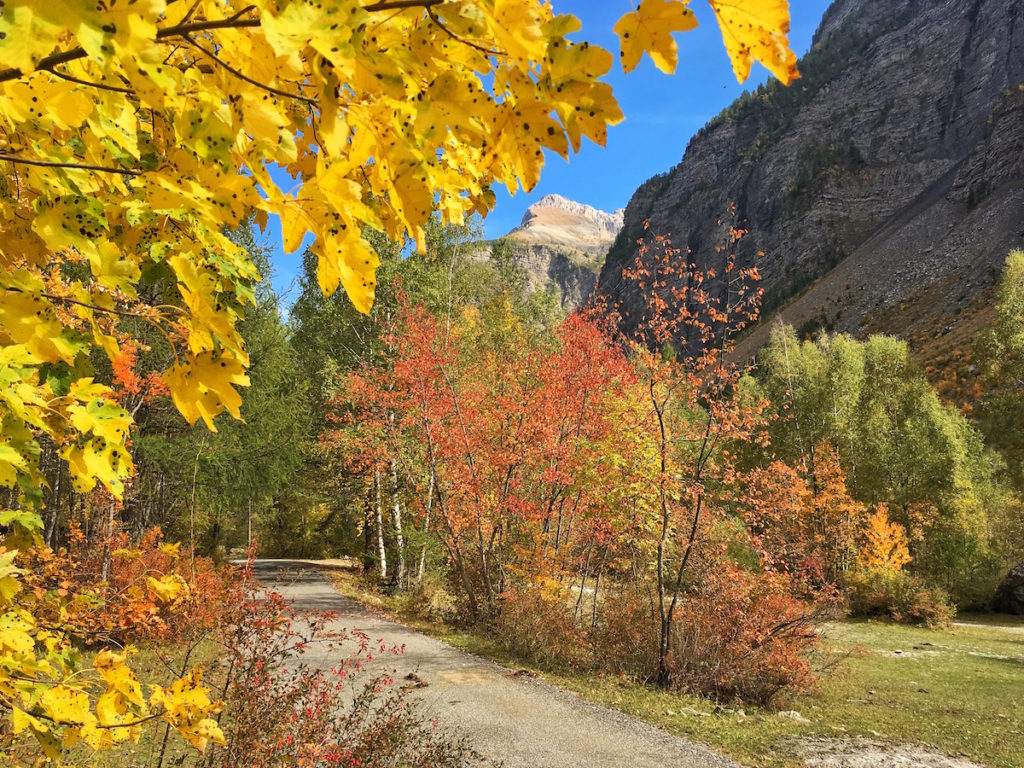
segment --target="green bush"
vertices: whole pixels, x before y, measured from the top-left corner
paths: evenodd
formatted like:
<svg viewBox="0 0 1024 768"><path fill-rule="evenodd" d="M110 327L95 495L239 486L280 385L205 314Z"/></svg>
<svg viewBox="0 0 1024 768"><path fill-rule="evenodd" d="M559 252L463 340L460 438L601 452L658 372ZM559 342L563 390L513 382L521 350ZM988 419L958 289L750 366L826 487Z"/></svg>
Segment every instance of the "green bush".
<svg viewBox="0 0 1024 768"><path fill-rule="evenodd" d="M845 592L851 615L865 617L886 617L898 622L938 627L950 624L955 613L947 594L940 589L928 586L919 578L903 571L859 568L853 571L846 577Z"/></svg>

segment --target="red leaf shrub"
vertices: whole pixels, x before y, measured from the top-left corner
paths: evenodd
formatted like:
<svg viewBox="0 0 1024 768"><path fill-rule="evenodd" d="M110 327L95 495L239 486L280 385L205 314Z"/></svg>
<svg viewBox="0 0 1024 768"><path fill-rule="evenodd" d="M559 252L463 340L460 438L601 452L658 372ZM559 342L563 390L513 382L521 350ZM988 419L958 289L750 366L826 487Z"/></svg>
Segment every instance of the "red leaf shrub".
<svg viewBox="0 0 1024 768"><path fill-rule="evenodd" d="M248 573L232 597L225 618L227 627L222 637L226 673L222 689L225 706L222 716L227 745L211 753L207 764L233 768L275 768L286 766L385 768L404 766L411 768L451 768L476 764L477 758L464 742L456 741L425 720L420 711L395 685L390 673L371 675L367 666L377 655L402 652L357 631L332 631L333 614L318 612L298 612L279 594L262 591ZM338 661L331 668L315 665L307 656L312 652Z"/></svg>
<svg viewBox="0 0 1024 768"><path fill-rule="evenodd" d="M818 635L814 628L835 603L831 597L823 597L814 602L806 602L795 597L789 577L779 573L754 573L727 563L687 591L671 640L670 663L678 686L691 692L765 705L783 691L800 692L813 683L813 674L808 654L817 645Z"/></svg>

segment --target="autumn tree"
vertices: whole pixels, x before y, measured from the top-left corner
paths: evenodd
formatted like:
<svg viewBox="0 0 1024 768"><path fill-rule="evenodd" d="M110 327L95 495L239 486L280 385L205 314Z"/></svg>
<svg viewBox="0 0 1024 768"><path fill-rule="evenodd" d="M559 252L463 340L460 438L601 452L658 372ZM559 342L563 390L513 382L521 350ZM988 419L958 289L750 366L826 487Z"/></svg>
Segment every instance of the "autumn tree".
<svg viewBox="0 0 1024 768"><path fill-rule="evenodd" d="M905 527L911 540L912 569L930 581L958 594L964 602L976 601L990 577L999 554L990 548L988 515L1006 508L1006 498L998 486L979 431L957 408L943 403L912 360L906 343L893 337L873 336L861 341L844 334L822 334L814 339L799 340L792 328L777 325L759 355L756 373L744 383L770 402L773 417L769 423L772 452L783 461L805 467L816 493L827 492L826 479L840 469L849 497L864 505L888 504L891 517ZM844 556L841 572L849 569L850 557Z"/></svg>
<svg viewBox="0 0 1024 768"><path fill-rule="evenodd" d="M890 521L887 505L881 504L868 517L863 532L863 540L857 560L858 566L871 570L878 570L888 572L898 572L912 560L909 551L906 530L898 524Z"/></svg>
<svg viewBox="0 0 1024 768"><path fill-rule="evenodd" d="M1020 474L1022 447L1020 437L1023 428L1024 410L1021 406L1021 393L1024 389L1024 297L1024 251L1014 251L1007 259L999 287L996 325L982 336L979 342L979 356L982 366L983 394L980 417L987 439L1007 456L1015 474ZM1015 480L1018 487L1024 485L1018 476Z"/></svg>
<svg viewBox="0 0 1024 768"><path fill-rule="evenodd" d="M722 220L724 268L720 274L699 271L667 237L653 234L641 241L634 266L623 270L623 278L634 282L645 300L638 317L634 309L632 320L638 327L630 348L645 392L645 414L641 428L651 432L657 451L657 464L648 471L657 526L655 569L658 629L658 684L669 685L672 677L670 658L674 623L708 529L723 511L715 492L728 483L735 470L729 452L733 444L763 441L761 419L764 403L733 397L742 371L729 357L733 337L757 317L761 291L756 285L757 267L740 267L733 249L744 233L732 220ZM695 353L676 355L675 345L682 343Z"/></svg>

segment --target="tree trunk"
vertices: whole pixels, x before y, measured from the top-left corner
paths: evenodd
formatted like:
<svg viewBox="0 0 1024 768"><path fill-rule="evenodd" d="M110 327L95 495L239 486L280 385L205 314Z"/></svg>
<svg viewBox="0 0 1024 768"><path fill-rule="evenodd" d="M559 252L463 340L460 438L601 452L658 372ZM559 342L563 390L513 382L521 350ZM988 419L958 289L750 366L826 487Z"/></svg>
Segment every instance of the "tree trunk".
<svg viewBox="0 0 1024 768"><path fill-rule="evenodd" d="M52 547L55 532L59 524L61 489L61 483L63 472L63 468L60 459L57 460L57 471L53 485L53 489L50 503L47 508L47 515L45 525L45 542L47 547Z"/></svg>
<svg viewBox="0 0 1024 768"><path fill-rule="evenodd" d="M433 469L431 469L429 477L428 491L423 531L424 533L424 540L420 554L417 578L418 582L422 583L425 571L425 560L427 547L427 543L426 539L429 534L430 526L430 517L433 500L434 490L434 476Z"/></svg>
<svg viewBox="0 0 1024 768"><path fill-rule="evenodd" d="M103 555L101 571L101 581L105 582L108 580L111 554L110 545L113 532L113 527L115 508L115 501L111 499L108 509L108 515L106 536L103 548Z"/></svg>
<svg viewBox="0 0 1024 768"><path fill-rule="evenodd" d="M397 464L393 458L390 465L390 473L392 496L392 520L394 529L397 552L397 566L393 577L399 588L402 587L405 576L405 553L402 529L402 519L397 470Z"/></svg>
<svg viewBox="0 0 1024 768"><path fill-rule="evenodd" d="M373 508L373 492L372 490L367 493L365 498L363 528L363 544L364 548L363 557L363 573L368 574L374 567L373 546L374 517Z"/></svg>
<svg viewBox="0 0 1024 768"><path fill-rule="evenodd" d="M387 564L384 540L380 474L379 469L375 467L374 476L375 502L375 513L378 563L381 582L387 580Z"/></svg>

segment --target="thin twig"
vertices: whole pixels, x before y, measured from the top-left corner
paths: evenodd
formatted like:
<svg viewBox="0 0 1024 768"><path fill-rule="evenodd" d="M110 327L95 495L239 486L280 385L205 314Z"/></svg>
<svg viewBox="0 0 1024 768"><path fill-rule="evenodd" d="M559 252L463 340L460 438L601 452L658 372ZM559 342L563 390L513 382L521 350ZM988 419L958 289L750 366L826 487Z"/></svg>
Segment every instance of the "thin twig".
<svg viewBox="0 0 1024 768"><path fill-rule="evenodd" d="M297 94L293 94L259 82L251 78L227 63L213 52L199 44L195 39L188 35L184 35L185 39L192 45L234 76L248 83L278 96L297 100L313 106L317 104L316 100Z"/></svg>
<svg viewBox="0 0 1024 768"><path fill-rule="evenodd" d="M121 93L130 95L134 93L131 89L123 87L111 85L104 83L99 83L79 78L51 67L47 71L56 76L62 79L82 85L108 91Z"/></svg>
<svg viewBox="0 0 1024 768"><path fill-rule="evenodd" d="M6 154L0 154L0 161L8 161L16 164L20 164L43 167L59 168L121 174L136 176L141 175L142 171L117 167L101 166L97 165L68 163L53 161L46 161Z"/></svg>
<svg viewBox="0 0 1024 768"><path fill-rule="evenodd" d="M67 297L41 292L39 296L55 302L79 306L98 312L145 320L152 320L147 316L141 313L103 307ZM171 305L162 305L153 309L170 310L185 314L185 309ZM24 289L14 286L3 286L4 290L16 293L24 293Z"/></svg>
<svg viewBox="0 0 1024 768"><path fill-rule="evenodd" d="M489 49L478 44L460 37L451 31L436 14L432 7L427 6L425 10L432 21L451 39L490 56L502 57L508 55L500 51Z"/></svg>

